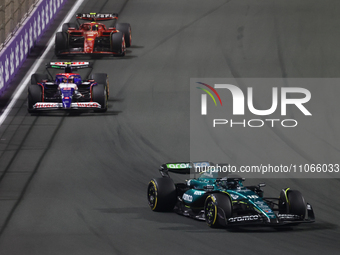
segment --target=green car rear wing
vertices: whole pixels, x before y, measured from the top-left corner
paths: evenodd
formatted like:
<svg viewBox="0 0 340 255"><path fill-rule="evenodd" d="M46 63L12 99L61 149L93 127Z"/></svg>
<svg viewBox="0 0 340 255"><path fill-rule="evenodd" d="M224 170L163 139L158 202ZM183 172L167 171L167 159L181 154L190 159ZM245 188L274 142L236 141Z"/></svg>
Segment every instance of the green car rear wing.
<svg viewBox="0 0 340 255"><path fill-rule="evenodd" d="M173 163L170 163L162 164L159 170L162 176L165 177L169 177L168 171L169 172L170 172L178 174L190 174L190 172L193 167L193 163L191 162L177 162Z"/></svg>
<svg viewBox="0 0 340 255"><path fill-rule="evenodd" d="M201 161L197 162L174 162L170 163L162 164L159 170L162 176L165 177L169 177L168 171L169 172L170 172L178 174L190 174L195 172L195 168L199 168L204 167L214 166L214 163L206 161Z"/></svg>

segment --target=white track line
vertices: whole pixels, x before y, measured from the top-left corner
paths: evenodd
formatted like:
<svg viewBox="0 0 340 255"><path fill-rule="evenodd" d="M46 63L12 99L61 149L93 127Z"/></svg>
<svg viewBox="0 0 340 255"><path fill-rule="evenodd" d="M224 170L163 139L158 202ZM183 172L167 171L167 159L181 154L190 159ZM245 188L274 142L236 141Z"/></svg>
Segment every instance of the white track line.
<svg viewBox="0 0 340 255"><path fill-rule="evenodd" d="M84 1L85 0L78 0L76 3L63 20L60 25L53 34L53 35L48 42L48 46L47 47L40 58L37 59L21 81L19 86L18 86L10 100L10 102L3 113L0 117L0 126L2 125L5 120L8 116L13 107L26 87L27 83L30 81L31 75L37 71L38 67L44 60L47 54L54 44L54 36L56 32L61 31L62 25L62 24L71 19L77 10Z"/></svg>

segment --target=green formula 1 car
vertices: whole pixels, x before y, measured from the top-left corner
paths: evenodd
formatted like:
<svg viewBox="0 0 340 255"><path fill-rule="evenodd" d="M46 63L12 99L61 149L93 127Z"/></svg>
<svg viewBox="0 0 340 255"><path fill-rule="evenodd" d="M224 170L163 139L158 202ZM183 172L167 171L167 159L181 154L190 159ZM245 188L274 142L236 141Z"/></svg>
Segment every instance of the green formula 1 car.
<svg viewBox="0 0 340 255"><path fill-rule="evenodd" d="M240 225L258 224L271 226L290 225L296 225L302 223L310 223L315 221L314 213L311 205L305 202L304 198L299 191L288 188L282 189L278 197L264 197L262 188L266 185L263 183L256 186L243 186L245 179L236 175L228 174L224 177L217 177L222 174L213 171L215 165L211 162L196 162L192 163L184 162L163 164L159 170L162 176L161 178L155 178L150 181L148 185L147 196L149 205L152 210L157 212L174 211L179 214L200 220L205 220L209 227L226 227ZM191 179L181 183L176 183L169 177L169 172L180 174L190 174L193 169L197 169L202 170L203 166L210 171L200 171L199 177Z"/></svg>

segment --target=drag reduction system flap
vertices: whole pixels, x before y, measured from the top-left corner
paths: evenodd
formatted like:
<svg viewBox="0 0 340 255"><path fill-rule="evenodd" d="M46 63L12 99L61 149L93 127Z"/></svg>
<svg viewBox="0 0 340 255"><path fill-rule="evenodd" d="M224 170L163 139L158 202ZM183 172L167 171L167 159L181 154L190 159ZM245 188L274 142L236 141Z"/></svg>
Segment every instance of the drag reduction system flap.
<svg viewBox="0 0 340 255"><path fill-rule="evenodd" d="M190 170L192 169L193 165L193 163L189 162L176 162L174 163L168 163L161 165L160 169L159 170L162 176L165 177L169 177L168 172L170 172L180 174L190 174Z"/></svg>
<svg viewBox="0 0 340 255"><path fill-rule="evenodd" d="M47 68L57 68L63 69L68 67L72 67L72 69L77 69L86 68L90 67L90 62L51 62L46 65Z"/></svg>
<svg viewBox="0 0 340 255"><path fill-rule="evenodd" d="M48 68L63 69L65 73L72 73L73 70L77 69L88 68L92 68L92 66L90 62L51 62L47 64L46 65L46 69L49 75L52 77L53 76L49 73Z"/></svg>
<svg viewBox="0 0 340 255"><path fill-rule="evenodd" d="M167 163L162 165L160 171L173 172L171 173L182 174L190 174L190 170L192 169L193 165L191 162L178 162L174 163Z"/></svg>
<svg viewBox="0 0 340 255"><path fill-rule="evenodd" d="M63 72L66 73L71 73L76 69L88 68L92 68L92 63L88 62L51 62L46 64L46 70L51 79L52 80L53 80L53 76L52 75L49 71L49 68L59 69L63 69Z"/></svg>
<svg viewBox="0 0 340 255"><path fill-rule="evenodd" d="M118 13L105 13L107 14L101 13L78 13L76 16L77 19L93 21L100 21L111 20L118 19Z"/></svg>
<svg viewBox="0 0 340 255"><path fill-rule="evenodd" d="M214 165L212 162L202 161L199 162L180 162L168 163L161 165L160 169L161 175L165 177L169 177L168 172L170 172L178 174L190 174L193 169L198 168L210 166Z"/></svg>

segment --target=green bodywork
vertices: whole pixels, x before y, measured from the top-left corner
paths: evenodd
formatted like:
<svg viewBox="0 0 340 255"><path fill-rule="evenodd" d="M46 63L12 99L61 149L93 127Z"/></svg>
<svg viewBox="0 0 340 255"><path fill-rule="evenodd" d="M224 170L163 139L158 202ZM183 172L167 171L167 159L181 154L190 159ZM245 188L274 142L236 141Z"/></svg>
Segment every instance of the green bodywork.
<svg viewBox="0 0 340 255"><path fill-rule="evenodd" d="M203 209L205 203L202 203L209 194L216 193L224 193L229 196L231 201L233 205L241 203L252 208L259 213L265 216L269 219L273 219L277 218L276 214L272 211L268 204L257 194L251 190L243 186L241 179L238 183L237 187L228 188L224 185L216 178L202 178L188 180L187 183L191 188L183 194L182 198L185 204L189 207L192 205L197 208L197 204L201 204Z"/></svg>

